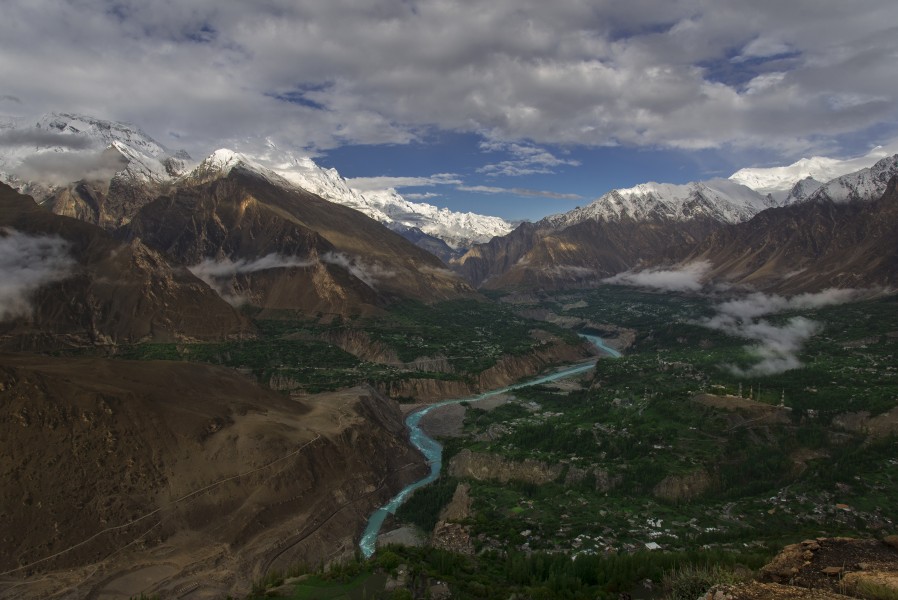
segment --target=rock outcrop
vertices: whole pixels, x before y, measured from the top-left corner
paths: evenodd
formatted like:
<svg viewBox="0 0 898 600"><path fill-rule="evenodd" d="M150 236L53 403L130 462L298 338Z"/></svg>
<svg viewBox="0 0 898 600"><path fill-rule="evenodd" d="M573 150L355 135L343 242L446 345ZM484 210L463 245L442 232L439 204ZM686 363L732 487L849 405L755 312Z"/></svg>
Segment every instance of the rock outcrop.
<svg viewBox="0 0 898 600"><path fill-rule="evenodd" d="M145 341L216 340L253 334L252 325L199 279L183 268L172 264L138 239L123 243L95 225L53 214L37 206L31 197L21 195L0 183L0 237L14 236L44 246L43 270L57 265L57 276L34 289L29 296L27 309L11 315L5 310L0 310L0 348L44 350L70 346L104 345ZM57 248L55 254L47 248Z"/></svg>
<svg viewBox="0 0 898 600"><path fill-rule="evenodd" d="M680 502L692 500L704 494L711 486L713 480L705 469L700 469L689 473L678 475L670 475L666 477L653 488L652 494L657 498L673 502Z"/></svg>
<svg viewBox="0 0 898 600"><path fill-rule="evenodd" d="M0 470L6 484L0 490L0 570L4 575L0 597L46 597L63 588L74 587L84 594L136 596L143 592L173 597L182 586L199 583L211 597L248 593L252 578L299 563L316 564L354 553L356 538L371 512L402 487L427 472L422 456L410 446L398 405L366 387L295 400L263 388L230 370L195 364L50 358L20 354L0 356ZM140 588L125 575L141 564Z"/></svg>
<svg viewBox="0 0 898 600"><path fill-rule="evenodd" d="M535 484L543 484L555 481L560 475L562 471L562 465L558 464L552 465L529 458L519 462L508 460L498 455L487 453L477 453L465 449L453 457L449 464L448 473L454 477L481 480L493 480L505 483L512 481L517 481Z"/></svg>

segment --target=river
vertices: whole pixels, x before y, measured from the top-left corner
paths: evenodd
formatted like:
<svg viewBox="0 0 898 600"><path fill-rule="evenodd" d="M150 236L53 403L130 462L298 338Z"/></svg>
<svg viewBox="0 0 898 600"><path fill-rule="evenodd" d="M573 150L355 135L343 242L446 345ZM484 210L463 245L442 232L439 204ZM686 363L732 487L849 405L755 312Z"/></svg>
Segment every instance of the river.
<svg viewBox="0 0 898 600"><path fill-rule="evenodd" d="M436 480L442 468L442 445L426 434L420 427L420 423L424 416L431 411L443 406L465 402L472 403L517 389L549 382L586 372L594 367L595 359L588 362L570 366L550 374L506 387L494 390L472 397L442 401L428 406L409 414L404 422L409 430L411 443L424 455L431 467L428 475L422 479L410 484L404 488L385 505L372 514L359 543L360 550L366 558L373 556L376 546L376 541L386 517L396 511L414 491ZM615 358L622 356L618 351L605 345L600 337L584 334L579 334L602 352Z"/></svg>

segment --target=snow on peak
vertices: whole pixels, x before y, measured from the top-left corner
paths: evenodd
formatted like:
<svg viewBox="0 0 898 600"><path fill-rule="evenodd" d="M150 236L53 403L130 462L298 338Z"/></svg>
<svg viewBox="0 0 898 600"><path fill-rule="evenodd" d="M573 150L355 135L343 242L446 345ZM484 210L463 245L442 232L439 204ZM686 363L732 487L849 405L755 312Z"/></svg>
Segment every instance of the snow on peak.
<svg viewBox="0 0 898 600"><path fill-rule="evenodd" d="M0 155L0 176L20 188L28 186L30 190L43 190L48 192L55 187L76 181L86 176L104 173L154 183L164 183L183 169L189 157L183 151L173 154L137 127L124 123L70 113L48 113L33 120L22 118L4 119L0 127L5 138ZM58 168L59 160L53 161L51 157L58 154L70 155L72 159L66 167ZM110 149L116 151L124 160L111 171Z"/></svg>
<svg viewBox="0 0 898 600"><path fill-rule="evenodd" d="M264 148L244 153L223 149L218 149L180 180L191 183L204 182L224 177L235 167L241 166L265 177L277 185L299 188L315 194L329 201L353 208L399 233L415 227L428 235L441 239L454 249L467 248L476 243L486 242L493 237L508 234L514 227L502 218L469 213L457 212L427 204L410 202L393 189L389 189L363 192L350 186L349 182L335 169L319 167L310 156L298 156L287 150L282 150L269 141Z"/></svg>
<svg viewBox="0 0 898 600"><path fill-rule="evenodd" d="M889 155L888 149L877 147L866 155L844 160L817 156L809 158L803 158L787 166L764 168L743 168L732 174L730 179L765 194L781 195L789 193L797 181L810 178L820 182L825 182L870 166L877 161Z"/></svg>
<svg viewBox="0 0 898 600"><path fill-rule="evenodd" d="M836 202L869 201L880 197L886 190L889 180L893 177L898 176L898 153L881 159L872 166L833 179L822 185L812 193L807 196L806 201L829 201Z"/></svg>
<svg viewBox="0 0 898 600"><path fill-rule="evenodd" d="M686 221L697 218L710 218L722 222L733 223L745 221L772 204L768 198L743 185L726 178L682 184L672 184L652 182L645 183L629 188L612 190L588 205L563 214L548 217L541 223L556 228L564 228L588 220L617 221L627 219L639 221L658 220Z"/></svg>
<svg viewBox="0 0 898 600"><path fill-rule="evenodd" d="M298 156L288 150L281 149L269 140L263 148L248 154L252 161L264 166L292 184L320 196L326 200L350 207L399 232L415 227L428 235L441 239L454 249L467 248L474 244L488 241L493 237L507 234L513 229L512 225L499 217L457 212L424 203L410 202L394 189L362 191L352 187L349 183L336 169L319 167L309 156Z"/></svg>
<svg viewBox="0 0 898 600"><path fill-rule="evenodd" d="M209 182L226 177L236 168L244 168L266 179L277 186L286 187L292 187L291 183L285 180L275 172L245 154L225 148L221 148L216 150L191 170L178 178L178 182L192 185Z"/></svg>

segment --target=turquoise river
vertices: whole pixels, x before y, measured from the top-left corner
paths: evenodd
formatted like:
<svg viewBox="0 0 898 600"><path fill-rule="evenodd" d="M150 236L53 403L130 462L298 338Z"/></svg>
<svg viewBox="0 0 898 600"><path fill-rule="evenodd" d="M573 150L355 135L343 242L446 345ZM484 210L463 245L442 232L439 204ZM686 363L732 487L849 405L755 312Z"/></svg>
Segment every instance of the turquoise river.
<svg viewBox="0 0 898 600"><path fill-rule="evenodd" d="M442 401L428 406L409 414L406 418L405 422L409 432L411 442L425 457L430 467L430 472L426 477L410 484L403 489L385 505L372 514L359 543L360 550L366 558L373 555L376 547L376 541L386 517L396 511L414 491L436 480L442 468L442 445L426 434L420 426L421 420L431 411L443 406L465 402L473 403L497 395L521 388L545 383L586 372L594 367L595 359L591 361L570 366L547 375L506 387L490 391L474 397ZM602 339L596 336L580 334L604 353L616 358L621 355L618 351L604 344Z"/></svg>

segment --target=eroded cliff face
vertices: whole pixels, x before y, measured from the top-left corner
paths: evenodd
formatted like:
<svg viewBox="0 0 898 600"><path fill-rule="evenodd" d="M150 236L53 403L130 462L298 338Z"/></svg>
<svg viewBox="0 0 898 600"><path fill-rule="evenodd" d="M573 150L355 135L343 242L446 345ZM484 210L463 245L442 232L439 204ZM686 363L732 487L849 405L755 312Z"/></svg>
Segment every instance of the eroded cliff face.
<svg viewBox="0 0 898 600"><path fill-rule="evenodd" d="M294 400L265 389L228 370L192 364L46 358L19 354L0 356L0 472L7 484L0 491L0 574L0 598L134 596L144 592L170 598L195 585L207 597L247 594L253 577L301 562L314 565L352 553L369 514L404 486L427 472L422 456L409 445L398 405L366 387Z"/></svg>
<svg viewBox="0 0 898 600"><path fill-rule="evenodd" d="M518 462L508 460L498 455L487 453L476 453L466 449L458 453L450 462L448 472L454 477L481 480L493 480L505 483L516 481L534 484L544 484L552 482L559 478L563 468L561 464L550 464L532 459L528 459Z"/></svg>
<svg viewBox="0 0 898 600"><path fill-rule="evenodd" d="M467 380L443 380L428 378L409 378L382 383L378 387L379 391L392 398L406 399L411 398L421 402L433 402L446 399L463 398L510 385L522 379L540 374L553 366L587 360L592 355L586 344L576 345L567 344L558 339L554 339L527 354L518 356L510 355L503 356L494 366Z"/></svg>

